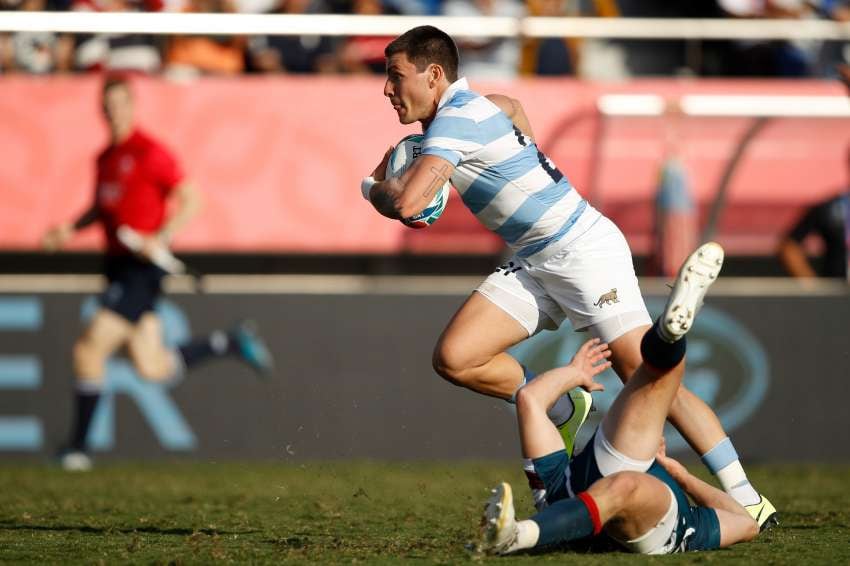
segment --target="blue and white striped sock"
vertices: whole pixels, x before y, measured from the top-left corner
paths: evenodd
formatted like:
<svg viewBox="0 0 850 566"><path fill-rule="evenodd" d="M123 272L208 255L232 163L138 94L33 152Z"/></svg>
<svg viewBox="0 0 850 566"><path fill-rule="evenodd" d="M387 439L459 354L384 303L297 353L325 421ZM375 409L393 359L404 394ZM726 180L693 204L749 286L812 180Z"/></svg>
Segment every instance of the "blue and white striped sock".
<svg viewBox="0 0 850 566"><path fill-rule="evenodd" d="M750 482L741 464L737 453L730 439L726 437L718 443L700 458L713 475L715 475L725 491L742 505L751 505L757 503L761 498Z"/></svg>

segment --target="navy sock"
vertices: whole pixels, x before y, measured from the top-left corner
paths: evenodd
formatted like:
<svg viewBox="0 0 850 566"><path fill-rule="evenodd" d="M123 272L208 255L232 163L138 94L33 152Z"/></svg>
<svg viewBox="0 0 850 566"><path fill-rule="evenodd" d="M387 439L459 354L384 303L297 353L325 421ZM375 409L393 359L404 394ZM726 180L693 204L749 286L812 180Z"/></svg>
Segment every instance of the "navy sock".
<svg viewBox="0 0 850 566"><path fill-rule="evenodd" d="M209 335L201 338L194 339L178 347L179 352L187 369L191 368L209 359L228 355L234 353L235 343L224 331L215 331Z"/></svg>
<svg viewBox="0 0 850 566"><path fill-rule="evenodd" d="M590 509L582 498L562 499L551 504L530 518L539 525L540 532L536 547L548 546L580 539L598 532Z"/></svg>
<svg viewBox="0 0 850 566"><path fill-rule="evenodd" d="M661 338L658 328L659 321L656 321L654 325L644 335L641 342L641 353L644 361L649 365L659 370L667 370L671 369L677 365L684 359L686 351L686 339L684 336L675 342L670 343Z"/></svg>
<svg viewBox="0 0 850 566"><path fill-rule="evenodd" d="M74 425L71 441L71 448L80 451L85 451L86 447L86 439L94 412L100 396L100 392L86 391L77 391L75 400L76 412L76 419Z"/></svg>

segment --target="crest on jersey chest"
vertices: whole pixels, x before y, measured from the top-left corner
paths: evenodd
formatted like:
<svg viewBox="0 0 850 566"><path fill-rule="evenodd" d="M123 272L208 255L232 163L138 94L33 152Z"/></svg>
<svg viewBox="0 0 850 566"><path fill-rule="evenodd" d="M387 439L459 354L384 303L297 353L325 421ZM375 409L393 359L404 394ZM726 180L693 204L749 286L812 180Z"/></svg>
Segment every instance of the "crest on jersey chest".
<svg viewBox="0 0 850 566"><path fill-rule="evenodd" d="M118 169L119 175L123 176L128 174L132 170L134 166L134 160L133 156L127 155L121 157L118 164Z"/></svg>
<svg viewBox="0 0 850 566"><path fill-rule="evenodd" d="M97 190L98 200L101 205L109 206L117 202L122 197L122 187L120 183L114 182L103 182L98 185Z"/></svg>

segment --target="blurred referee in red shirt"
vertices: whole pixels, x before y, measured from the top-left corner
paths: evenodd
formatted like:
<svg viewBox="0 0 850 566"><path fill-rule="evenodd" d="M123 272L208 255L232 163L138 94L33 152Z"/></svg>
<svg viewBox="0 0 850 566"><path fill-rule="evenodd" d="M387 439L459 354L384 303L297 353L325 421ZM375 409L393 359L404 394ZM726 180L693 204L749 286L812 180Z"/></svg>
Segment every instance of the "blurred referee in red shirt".
<svg viewBox="0 0 850 566"><path fill-rule="evenodd" d="M108 285L100 299L101 306L73 348L75 383L76 414L69 446L60 457L62 466L70 470L86 470L92 466L86 450L86 438L103 384L105 361L124 345L139 374L144 378L162 382L179 379L185 370L213 357L236 356L263 374L272 371L272 360L267 348L250 323L243 323L228 331L219 330L171 350L164 344L161 323L154 311L155 303L161 293L161 280L166 273L149 260L158 249L167 247L173 235L183 227L199 208L199 194L185 179L177 161L163 145L135 127L132 94L127 80L121 77L106 78L102 92L103 112L110 130L110 144L97 158L97 184L93 204L72 223L64 223L49 230L43 239L45 248L52 251L60 248L78 231L96 222L101 222L106 238L105 271ZM119 242L116 233L118 228L125 225L144 235L145 243L140 253L133 254Z"/></svg>

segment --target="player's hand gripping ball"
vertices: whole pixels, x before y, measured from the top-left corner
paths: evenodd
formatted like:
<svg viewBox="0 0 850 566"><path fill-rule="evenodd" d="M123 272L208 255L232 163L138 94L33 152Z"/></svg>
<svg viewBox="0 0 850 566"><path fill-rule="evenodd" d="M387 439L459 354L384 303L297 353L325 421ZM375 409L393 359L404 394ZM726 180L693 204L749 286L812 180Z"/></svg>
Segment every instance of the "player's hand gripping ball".
<svg viewBox="0 0 850 566"><path fill-rule="evenodd" d="M386 171L386 178L397 177L403 174L421 154L424 136L420 134L413 134L405 137L398 143L389 158ZM445 209L449 199L451 188L451 184L447 181L436 193L431 202L419 213L412 217L403 219L402 222L407 226L418 229L427 227L434 223L441 215Z"/></svg>

